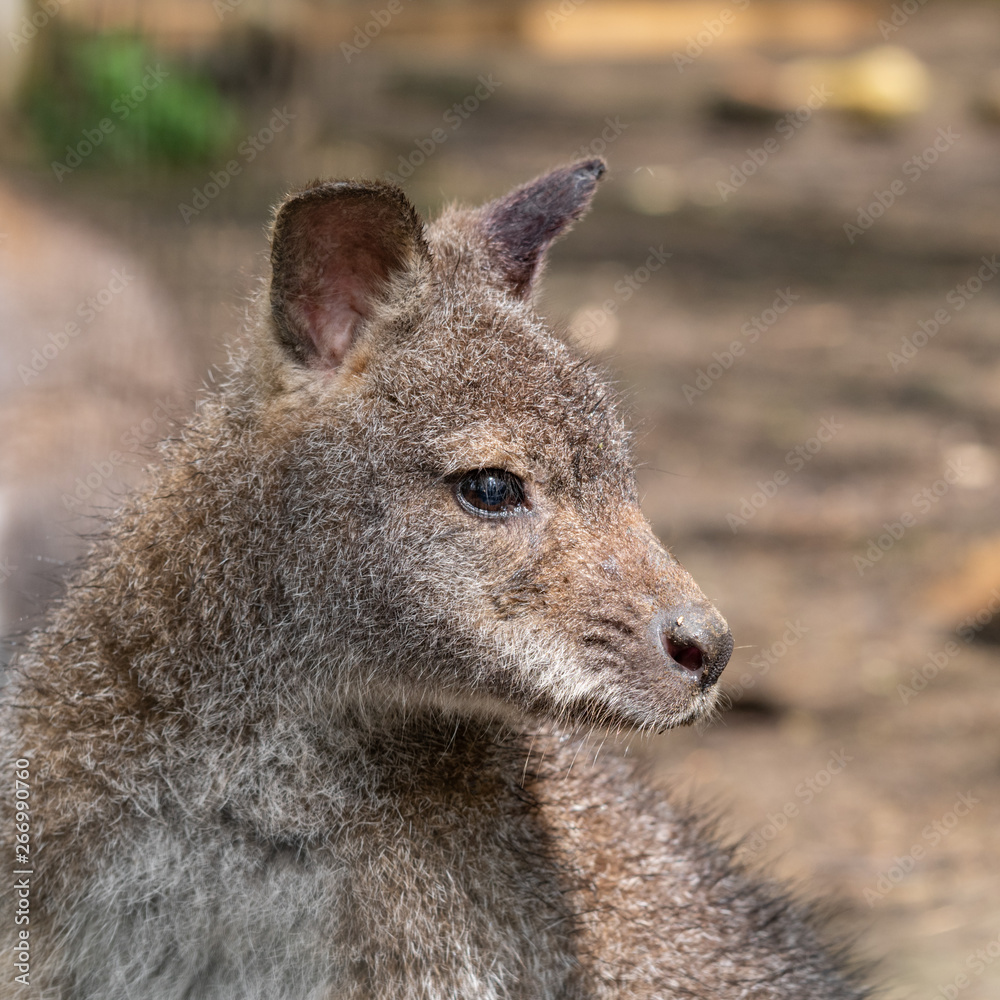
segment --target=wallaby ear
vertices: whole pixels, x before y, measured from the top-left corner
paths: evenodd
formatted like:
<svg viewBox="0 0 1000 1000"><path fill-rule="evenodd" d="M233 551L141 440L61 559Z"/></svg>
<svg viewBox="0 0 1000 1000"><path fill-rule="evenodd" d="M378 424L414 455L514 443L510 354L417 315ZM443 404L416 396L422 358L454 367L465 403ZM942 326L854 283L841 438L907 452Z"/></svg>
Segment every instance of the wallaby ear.
<svg viewBox="0 0 1000 1000"><path fill-rule="evenodd" d="M360 326L371 314L375 303L385 295L393 278L430 255L423 237L423 225L414 208L397 187L377 182L327 182L292 196L279 207L272 231L270 304L280 340L300 362L319 368L338 368L354 341Z"/></svg>
<svg viewBox="0 0 1000 1000"><path fill-rule="evenodd" d="M510 288L516 295L525 298L530 294L533 281L540 271L544 256L551 243L587 211L597 186L606 169L604 161L596 158L557 169L515 190L509 194L483 207L481 221L497 265Z"/></svg>

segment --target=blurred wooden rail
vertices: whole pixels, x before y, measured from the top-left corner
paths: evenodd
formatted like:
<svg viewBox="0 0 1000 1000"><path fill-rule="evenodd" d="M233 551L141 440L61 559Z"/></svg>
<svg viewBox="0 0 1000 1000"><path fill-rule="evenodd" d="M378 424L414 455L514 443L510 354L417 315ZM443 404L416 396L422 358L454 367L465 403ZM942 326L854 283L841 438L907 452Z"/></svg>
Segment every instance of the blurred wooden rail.
<svg viewBox="0 0 1000 1000"><path fill-rule="evenodd" d="M59 12L67 21L95 30L136 27L165 46L188 47L209 44L216 35L237 23L254 23L291 36L307 47L331 48L351 39L356 29L372 19L372 12L395 12L384 25L383 38L433 37L436 45L466 46L489 42L520 41L556 58L611 58L667 55L729 10L732 16L713 43L723 48L766 45L803 49L836 49L871 40L885 6L845 0L755 0L741 10L736 0L543 0L508 4L418 3L413 0L382 0L321 6L301 0L278 4L260 0L76 0Z"/></svg>

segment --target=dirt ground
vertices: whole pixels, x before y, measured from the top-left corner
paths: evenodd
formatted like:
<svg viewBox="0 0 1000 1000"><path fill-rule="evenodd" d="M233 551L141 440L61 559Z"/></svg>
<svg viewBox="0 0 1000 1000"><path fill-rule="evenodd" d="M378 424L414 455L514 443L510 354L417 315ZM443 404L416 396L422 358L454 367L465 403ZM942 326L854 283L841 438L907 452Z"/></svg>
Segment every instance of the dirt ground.
<svg viewBox="0 0 1000 1000"><path fill-rule="evenodd" d="M716 100L743 71L738 62L701 58L681 74L668 58L639 63L563 61L517 46L472 50L373 45L357 62L299 54L279 85L249 97L248 121L264 124L274 106L288 106L294 124L189 223L177 211L208 174L115 176L82 170L60 182L20 158L5 173L13 188L111 239L157 281L173 310L176 345L203 370L222 359L261 268L267 207L283 189L317 175L379 175L411 166L405 187L419 206L434 212L447 196L479 201L581 152L603 152L612 168L593 213L554 253L540 309L610 367L634 418L645 509L654 526L730 621L738 647L721 683L733 706L714 723L639 747L661 780L724 813L723 828L745 838L743 852L817 895L837 897L839 922L880 965L890 998L988 1000L1000 996L1000 635L992 616L1000 609L1000 279L1000 128L985 109L1000 48L1000 8L955 2L921 9L892 38L924 61L932 86L924 109L877 126L823 106L788 134L775 130L780 115ZM489 97L416 167L412 151L485 76L495 82ZM772 138L777 148L723 198L723 186ZM858 211L890 195L893 203L865 225ZM73 478L55 470L53 490L70 490Z"/></svg>

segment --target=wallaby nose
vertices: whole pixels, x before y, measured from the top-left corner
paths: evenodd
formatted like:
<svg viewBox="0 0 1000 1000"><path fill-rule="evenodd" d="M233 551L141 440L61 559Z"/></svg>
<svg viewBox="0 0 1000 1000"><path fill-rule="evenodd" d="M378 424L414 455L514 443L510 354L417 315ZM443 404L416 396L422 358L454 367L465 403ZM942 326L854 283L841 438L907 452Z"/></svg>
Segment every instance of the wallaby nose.
<svg viewBox="0 0 1000 1000"><path fill-rule="evenodd" d="M716 682L727 664L733 649L733 638L727 623L711 605L690 603L659 612L653 620L659 646L672 667L695 676L702 688L708 688Z"/></svg>

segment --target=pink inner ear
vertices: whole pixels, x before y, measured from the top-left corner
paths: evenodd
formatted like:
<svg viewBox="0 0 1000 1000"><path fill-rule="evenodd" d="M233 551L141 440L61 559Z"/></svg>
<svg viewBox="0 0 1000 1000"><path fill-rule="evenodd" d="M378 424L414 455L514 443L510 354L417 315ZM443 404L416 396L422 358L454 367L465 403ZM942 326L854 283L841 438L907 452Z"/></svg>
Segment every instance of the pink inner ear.
<svg viewBox="0 0 1000 1000"><path fill-rule="evenodd" d="M392 274L400 269L417 249L420 238L419 221L399 191L338 183L312 190L290 201L278 215L272 247L273 274L271 300L282 334L301 361L315 368L332 369L341 365L355 341L360 326L371 317L377 297L387 289Z"/></svg>
<svg viewBox="0 0 1000 1000"><path fill-rule="evenodd" d="M352 345L360 323L371 315L370 304L371 290L359 276L351 273L338 273L337 265L331 262L326 268L319 267L310 288L304 291L294 309L314 348L313 364L317 367L332 368L339 366Z"/></svg>

